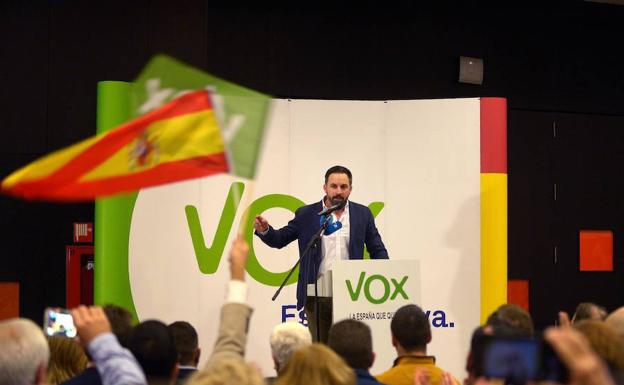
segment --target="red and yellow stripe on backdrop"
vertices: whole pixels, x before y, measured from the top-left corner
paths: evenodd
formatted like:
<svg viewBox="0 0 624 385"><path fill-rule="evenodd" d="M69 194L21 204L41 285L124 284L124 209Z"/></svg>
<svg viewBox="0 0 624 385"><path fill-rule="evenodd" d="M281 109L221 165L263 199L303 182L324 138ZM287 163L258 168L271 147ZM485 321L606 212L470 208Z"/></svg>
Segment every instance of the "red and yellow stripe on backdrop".
<svg viewBox="0 0 624 385"><path fill-rule="evenodd" d="M485 322L488 316L499 306L507 302L507 113L506 98L480 98L481 161L481 174L480 178L481 190L481 322Z"/></svg>
<svg viewBox="0 0 624 385"><path fill-rule="evenodd" d="M66 201L92 200L96 197L112 195L152 186L229 171L224 142L212 106L209 93L202 90L188 93L177 98L155 110L109 131L48 155L18 170L2 181L1 188L4 193L27 199Z"/></svg>

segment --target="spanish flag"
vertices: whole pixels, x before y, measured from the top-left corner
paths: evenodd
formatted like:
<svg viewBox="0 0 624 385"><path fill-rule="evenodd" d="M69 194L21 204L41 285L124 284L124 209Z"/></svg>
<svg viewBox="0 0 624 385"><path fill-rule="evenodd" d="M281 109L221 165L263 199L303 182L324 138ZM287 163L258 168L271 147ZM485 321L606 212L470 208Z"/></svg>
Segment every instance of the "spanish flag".
<svg viewBox="0 0 624 385"><path fill-rule="evenodd" d="M228 172L228 165L223 138L221 134L208 91L201 90L184 94L159 108L109 131L48 155L18 170L3 180L1 184L2 192L30 200L83 201L177 181Z"/></svg>

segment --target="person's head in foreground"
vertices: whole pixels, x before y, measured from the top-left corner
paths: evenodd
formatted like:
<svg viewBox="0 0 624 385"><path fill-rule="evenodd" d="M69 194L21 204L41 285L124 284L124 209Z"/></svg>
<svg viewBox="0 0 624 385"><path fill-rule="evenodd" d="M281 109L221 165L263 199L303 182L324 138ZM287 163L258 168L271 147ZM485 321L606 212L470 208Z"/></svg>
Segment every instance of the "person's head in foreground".
<svg viewBox="0 0 624 385"><path fill-rule="evenodd" d="M399 355L413 354L415 353L422 354L426 354L426 347L432 338L430 325L428 317L419 306L413 304L400 307L392 318L391 324L392 342Z"/></svg>
<svg viewBox="0 0 624 385"><path fill-rule="evenodd" d="M512 304L503 304L489 316L485 326L490 326L493 330L494 334L498 334L510 336L514 335L518 337L531 337L534 333L534 328L532 319L529 313L519 306Z"/></svg>
<svg viewBox="0 0 624 385"><path fill-rule="evenodd" d="M50 354L48 344L41 329L33 322L26 319L15 318L0 322L0 385L21 385L44 384L46 381L46 372Z"/></svg>
<svg viewBox="0 0 624 385"><path fill-rule="evenodd" d="M197 367L201 355L201 351L198 345L198 335L195 328L188 322L184 321L177 321L170 324L168 327L174 339L178 356L178 361L179 365Z"/></svg>
<svg viewBox="0 0 624 385"><path fill-rule="evenodd" d="M294 353L280 376L275 383L277 385L355 385L356 378L353 369L349 367L345 361L332 350L324 345L315 343L311 345L301 348Z"/></svg>
<svg viewBox="0 0 624 385"><path fill-rule="evenodd" d="M270 346L275 369L278 374L282 372L294 352L300 348L311 344L312 340L310 332L308 328L297 322L285 322L275 326L270 337Z"/></svg>
<svg viewBox="0 0 624 385"><path fill-rule="evenodd" d="M50 350L50 358L48 368L48 382L51 384L59 384L66 381L82 372L87 366L89 361L83 349L75 340L62 336L52 336L47 338Z"/></svg>
<svg viewBox="0 0 624 385"><path fill-rule="evenodd" d="M328 346L344 359L353 369L364 369L368 370L373 364L375 357L372 348L372 337L370 327L361 321L346 319L333 324L329 332Z"/></svg>
<svg viewBox="0 0 624 385"><path fill-rule="evenodd" d="M146 320L134 327L129 336L128 343L128 348L132 353L141 366L145 375L150 383L157 382L161 382L166 383L176 378L177 374L177 359L178 357L173 337L166 324L156 320Z"/></svg>
<svg viewBox="0 0 624 385"><path fill-rule="evenodd" d="M571 321L574 324L581 321L586 320L592 320L603 321L607 316L607 312L605 308L601 306L591 302L583 302L578 304L577 308L576 308Z"/></svg>

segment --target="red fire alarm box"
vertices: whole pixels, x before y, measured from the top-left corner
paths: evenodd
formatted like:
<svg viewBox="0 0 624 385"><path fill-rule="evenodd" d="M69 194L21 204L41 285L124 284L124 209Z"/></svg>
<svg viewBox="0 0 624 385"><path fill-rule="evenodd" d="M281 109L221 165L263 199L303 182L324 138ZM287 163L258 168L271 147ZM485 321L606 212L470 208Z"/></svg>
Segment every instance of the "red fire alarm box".
<svg viewBox="0 0 624 385"><path fill-rule="evenodd" d="M94 260L94 246L66 246L66 308L75 308L81 304L86 305L93 305L93 299Z"/></svg>
<svg viewBox="0 0 624 385"><path fill-rule="evenodd" d="M93 243L93 223L74 223L74 243Z"/></svg>

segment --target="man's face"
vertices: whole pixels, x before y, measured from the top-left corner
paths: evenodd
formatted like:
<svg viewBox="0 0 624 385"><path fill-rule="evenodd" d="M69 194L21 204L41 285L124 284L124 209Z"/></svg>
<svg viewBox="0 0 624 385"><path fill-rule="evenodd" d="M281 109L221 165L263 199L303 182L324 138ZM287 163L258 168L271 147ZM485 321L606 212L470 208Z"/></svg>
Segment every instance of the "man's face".
<svg viewBox="0 0 624 385"><path fill-rule="evenodd" d="M325 193L329 200L332 205L338 204L345 200L349 197L352 188L347 175L343 173L334 173L329 175L327 182L323 187Z"/></svg>

